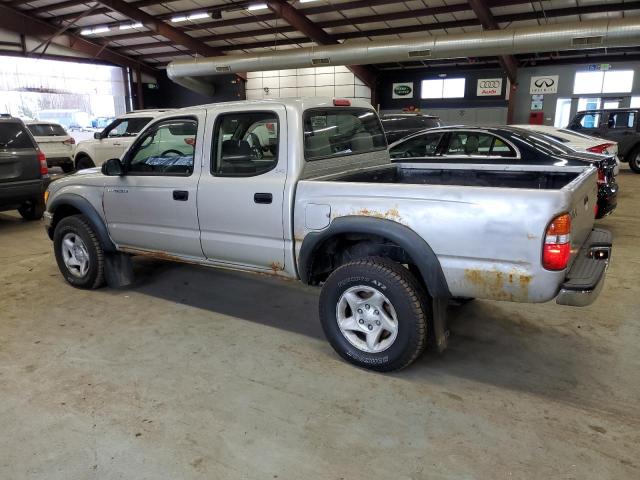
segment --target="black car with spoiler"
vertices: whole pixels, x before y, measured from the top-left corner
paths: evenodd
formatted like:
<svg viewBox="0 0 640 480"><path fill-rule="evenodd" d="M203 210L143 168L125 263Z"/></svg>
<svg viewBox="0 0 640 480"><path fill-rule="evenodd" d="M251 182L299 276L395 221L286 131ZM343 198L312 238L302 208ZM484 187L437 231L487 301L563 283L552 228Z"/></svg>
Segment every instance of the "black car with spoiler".
<svg viewBox="0 0 640 480"><path fill-rule="evenodd" d="M554 139L543 134L515 127L503 126L493 127L452 126L428 129L407 137L390 145L389 151L393 162L441 163L502 165L516 164L560 166L578 166L589 163L598 169L598 200L596 218L601 218L613 212L617 204L618 185L614 175L616 164L616 157L575 151Z"/></svg>

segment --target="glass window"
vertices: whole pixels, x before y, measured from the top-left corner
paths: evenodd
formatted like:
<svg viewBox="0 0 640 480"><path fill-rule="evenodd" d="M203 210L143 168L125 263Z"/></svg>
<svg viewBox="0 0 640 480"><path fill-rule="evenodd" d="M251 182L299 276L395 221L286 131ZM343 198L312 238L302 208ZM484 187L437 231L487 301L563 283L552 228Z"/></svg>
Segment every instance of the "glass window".
<svg viewBox="0 0 640 480"><path fill-rule="evenodd" d="M604 74L602 93L624 93L631 92L633 83L634 74L634 70L623 70L621 71L606 71Z"/></svg>
<svg viewBox="0 0 640 480"><path fill-rule="evenodd" d="M140 117L136 118L133 118L117 120L105 130L106 136L110 137L128 137L137 135L152 119L151 117Z"/></svg>
<svg viewBox="0 0 640 480"><path fill-rule="evenodd" d="M634 74L633 70L619 70L617 71L588 71L576 72L574 79L574 94L605 93L624 93L631 92L633 83Z"/></svg>
<svg viewBox="0 0 640 480"><path fill-rule="evenodd" d="M611 129L618 129L633 128L635 121L635 112L617 112L609 114L607 122L607 127Z"/></svg>
<svg viewBox="0 0 640 480"><path fill-rule="evenodd" d="M631 97L630 102L630 107L633 108L640 108L640 96L634 96L636 97Z"/></svg>
<svg viewBox="0 0 640 480"><path fill-rule="evenodd" d="M305 159L309 161L324 158L366 153L386 148L386 138L377 116L373 110L358 108L331 108L329 109L312 109L304 112L304 137Z"/></svg>
<svg viewBox="0 0 640 480"><path fill-rule="evenodd" d="M459 98L463 98L465 93L465 78L447 78L443 79L431 79L422 81L421 90L421 98L426 99Z"/></svg>
<svg viewBox="0 0 640 480"><path fill-rule="evenodd" d="M451 134L446 154L452 156L488 156L515 157L516 153L512 148L499 138L489 134L478 132L456 132Z"/></svg>
<svg viewBox="0 0 640 480"><path fill-rule="evenodd" d="M277 115L272 112L247 112L220 115L216 122L214 137L212 174L220 176L253 176L262 174L274 168L278 161L279 129L279 123Z"/></svg>
<svg viewBox="0 0 640 480"><path fill-rule="evenodd" d="M429 134L419 135L408 139L402 142L390 149L390 154L391 158L427 157L436 155L438 146L442 137L442 133L433 133Z"/></svg>
<svg viewBox="0 0 640 480"><path fill-rule="evenodd" d="M55 124L30 124L26 126L31 132L35 136L66 136L68 135L62 126Z"/></svg>
<svg viewBox="0 0 640 480"><path fill-rule="evenodd" d="M593 128L598 128L600 115L599 113L587 113L582 115L579 121L580 127L590 129Z"/></svg>
<svg viewBox="0 0 640 480"><path fill-rule="evenodd" d="M601 93L603 84L604 72L598 71L586 71L581 72L576 72L574 80L574 86L573 93L576 94Z"/></svg>
<svg viewBox="0 0 640 480"><path fill-rule="evenodd" d="M18 149L27 148L34 149L35 147L28 133L19 123L7 122L0 122L0 149Z"/></svg>
<svg viewBox="0 0 640 480"><path fill-rule="evenodd" d="M138 140L127 157L126 174L175 175L189 175L193 172L194 155L197 133L197 122L193 119L169 119L160 122L149 129Z"/></svg>

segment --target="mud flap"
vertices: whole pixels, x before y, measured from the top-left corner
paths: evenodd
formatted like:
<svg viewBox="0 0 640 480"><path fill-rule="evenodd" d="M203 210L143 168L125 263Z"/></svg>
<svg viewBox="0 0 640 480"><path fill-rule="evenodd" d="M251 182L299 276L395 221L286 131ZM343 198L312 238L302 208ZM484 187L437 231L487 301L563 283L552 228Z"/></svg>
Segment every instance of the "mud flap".
<svg viewBox="0 0 640 480"><path fill-rule="evenodd" d="M105 279L108 286L112 288L120 288L128 286L132 284L134 280L134 276L133 267L130 255L122 253L105 253Z"/></svg>
<svg viewBox="0 0 640 480"><path fill-rule="evenodd" d="M449 302L448 298L437 297L432 299L432 308L433 340L436 349L438 353L442 353L447 348L448 344L449 333L447 317L447 309Z"/></svg>

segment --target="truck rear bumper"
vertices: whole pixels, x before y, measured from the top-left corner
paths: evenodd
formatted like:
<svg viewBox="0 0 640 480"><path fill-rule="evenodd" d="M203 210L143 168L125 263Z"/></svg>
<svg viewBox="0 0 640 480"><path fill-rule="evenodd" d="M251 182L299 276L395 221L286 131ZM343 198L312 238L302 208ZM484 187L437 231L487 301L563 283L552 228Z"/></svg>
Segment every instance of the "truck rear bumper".
<svg viewBox="0 0 640 480"><path fill-rule="evenodd" d="M594 302L598 296L604 284L607 269L611 255L612 245L612 235L608 230L594 229L588 237L571 267L556 299L557 304L576 306L587 306Z"/></svg>

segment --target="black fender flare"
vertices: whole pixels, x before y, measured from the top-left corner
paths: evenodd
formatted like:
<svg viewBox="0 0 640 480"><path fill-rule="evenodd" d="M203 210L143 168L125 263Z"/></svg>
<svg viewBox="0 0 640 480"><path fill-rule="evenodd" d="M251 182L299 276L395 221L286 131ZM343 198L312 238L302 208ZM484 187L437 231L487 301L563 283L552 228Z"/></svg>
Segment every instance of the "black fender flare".
<svg viewBox="0 0 640 480"><path fill-rule="evenodd" d="M72 206L83 214L88 220L99 239L105 252L117 252L116 247L109 235L104 221L90 202L81 196L73 193L64 193L55 197L47 207L47 211L54 216L57 208L66 205ZM53 239L53 225L48 228L49 237Z"/></svg>
<svg viewBox="0 0 640 480"><path fill-rule="evenodd" d="M451 296L446 279L439 261L429 244L413 230L406 226L391 220L358 216L347 216L334 219L328 228L318 232L311 232L305 236L300 251L298 265L299 276L304 283L308 284L315 254L324 241L338 234L351 233L376 235L388 239L404 249L415 263L421 274L431 295L436 298L447 298Z"/></svg>

